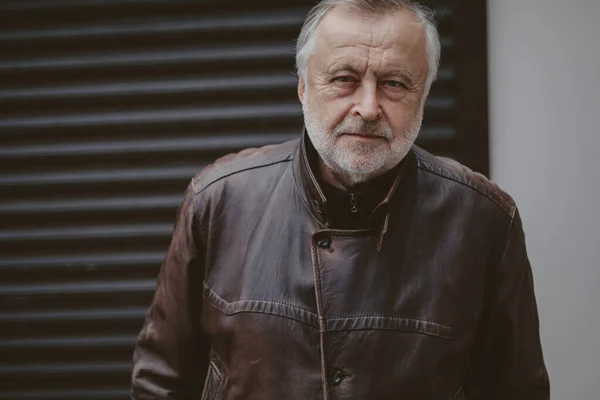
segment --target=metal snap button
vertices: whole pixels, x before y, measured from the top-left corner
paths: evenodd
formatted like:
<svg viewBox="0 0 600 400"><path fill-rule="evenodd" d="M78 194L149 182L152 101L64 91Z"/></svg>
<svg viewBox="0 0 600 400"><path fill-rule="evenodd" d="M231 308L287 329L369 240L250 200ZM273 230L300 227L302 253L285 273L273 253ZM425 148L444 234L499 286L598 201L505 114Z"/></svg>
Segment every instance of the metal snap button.
<svg viewBox="0 0 600 400"><path fill-rule="evenodd" d="M349 377L349 375L345 374L341 371L336 369L337 370L332 371L330 375L330 380L331 384L336 386L342 383L343 380Z"/></svg>
<svg viewBox="0 0 600 400"><path fill-rule="evenodd" d="M331 251L331 238L327 236L322 238L317 242L318 247L319 247L326 250Z"/></svg>

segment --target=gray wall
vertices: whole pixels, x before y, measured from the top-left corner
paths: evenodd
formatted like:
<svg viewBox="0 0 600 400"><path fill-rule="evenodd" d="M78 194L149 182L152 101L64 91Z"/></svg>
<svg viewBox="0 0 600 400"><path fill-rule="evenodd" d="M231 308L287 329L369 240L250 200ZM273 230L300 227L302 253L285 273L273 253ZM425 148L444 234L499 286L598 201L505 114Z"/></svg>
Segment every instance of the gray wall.
<svg viewBox="0 0 600 400"><path fill-rule="evenodd" d="M491 173L494 180L514 197L522 213L530 257L533 266L541 323L542 340L550 375L553 399L596 400L600 398L600 88L600 0L488 0L490 65Z"/></svg>

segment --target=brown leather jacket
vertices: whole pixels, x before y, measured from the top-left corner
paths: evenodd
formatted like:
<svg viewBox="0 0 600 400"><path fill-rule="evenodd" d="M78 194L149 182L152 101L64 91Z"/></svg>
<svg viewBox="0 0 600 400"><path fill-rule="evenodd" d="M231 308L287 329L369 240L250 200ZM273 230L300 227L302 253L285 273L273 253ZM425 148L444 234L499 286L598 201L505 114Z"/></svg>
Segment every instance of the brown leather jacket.
<svg viewBox="0 0 600 400"><path fill-rule="evenodd" d="M540 400L549 398L549 385L539 338L537 310L520 217L512 199L489 181L454 162L441 161L414 145L386 198L370 216L371 229L349 231L328 229L327 205L307 161L304 139L247 151L217 161L193 178L179 210L172 241L161 270L155 295L135 349L132 388L133 399L303 400L322 399Z"/></svg>

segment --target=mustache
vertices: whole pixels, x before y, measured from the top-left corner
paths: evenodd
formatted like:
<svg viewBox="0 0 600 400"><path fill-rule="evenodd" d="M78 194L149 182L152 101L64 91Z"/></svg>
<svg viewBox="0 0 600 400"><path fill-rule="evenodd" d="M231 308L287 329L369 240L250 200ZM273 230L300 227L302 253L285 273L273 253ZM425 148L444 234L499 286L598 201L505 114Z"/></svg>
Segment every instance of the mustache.
<svg viewBox="0 0 600 400"><path fill-rule="evenodd" d="M348 119L343 121L334 128L333 133L335 137L337 137L343 134L357 134L384 138L390 141L393 139L392 131L388 124L381 120L369 121L362 119Z"/></svg>

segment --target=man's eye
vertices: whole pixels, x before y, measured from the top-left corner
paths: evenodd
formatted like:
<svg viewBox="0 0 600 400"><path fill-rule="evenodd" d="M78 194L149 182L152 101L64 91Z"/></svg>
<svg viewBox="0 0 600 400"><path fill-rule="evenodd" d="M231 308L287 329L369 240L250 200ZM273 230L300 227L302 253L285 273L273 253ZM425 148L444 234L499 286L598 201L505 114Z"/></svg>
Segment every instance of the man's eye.
<svg viewBox="0 0 600 400"><path fill-rule="evenodd" d="M405 86L402 82L391 80L387 80L382 83L387 86L396 88L405 87Z"/></svg>
<svg viewBox="0 0 600 400"><path fill-rule="evenodd" d="M343 83L355 83L356 81L356 79L352 77L348 76L342 76L334 78L335 81Z"/></svg>

